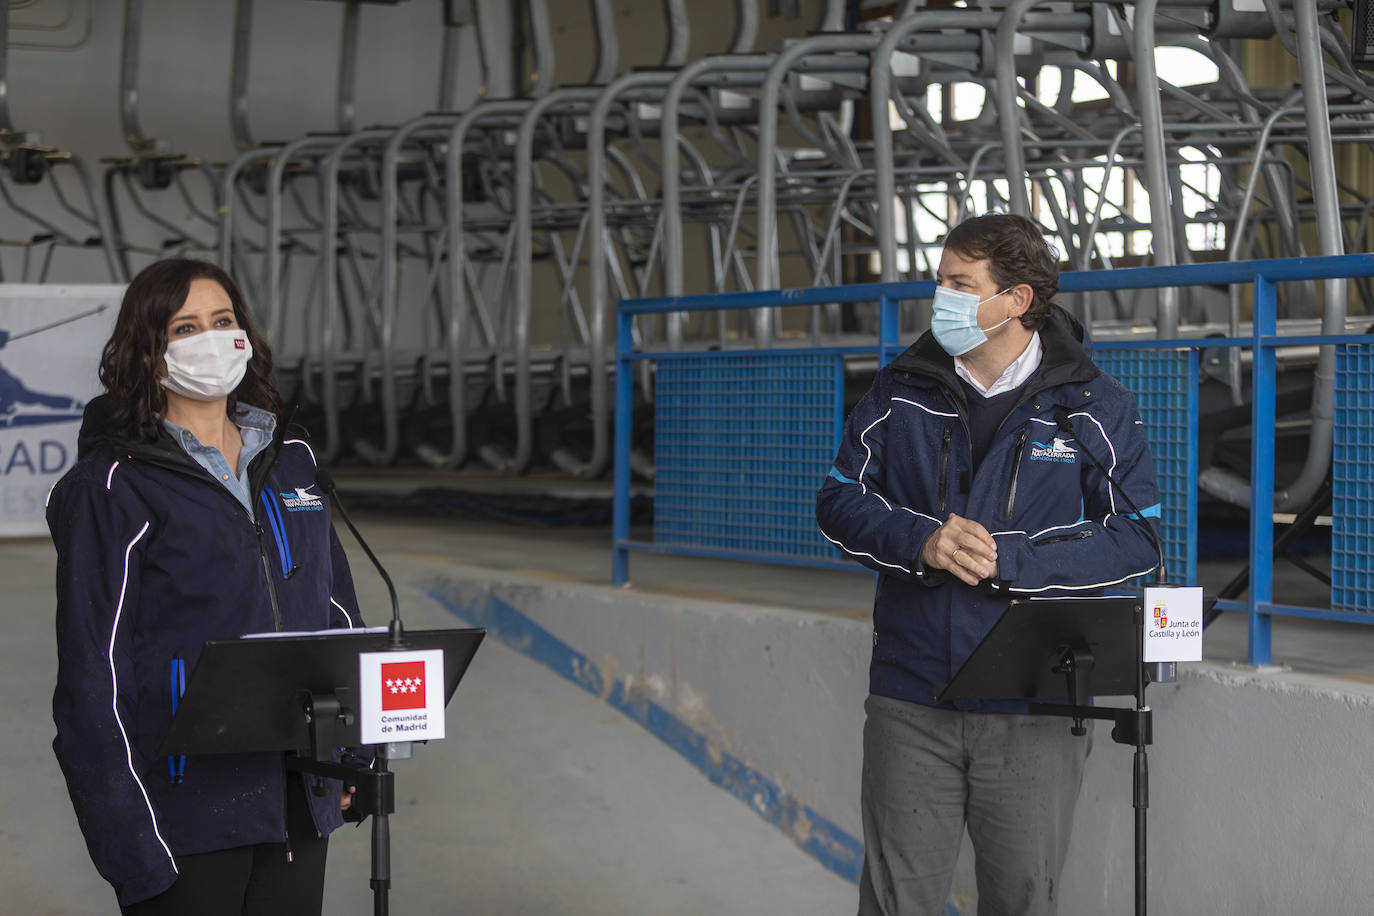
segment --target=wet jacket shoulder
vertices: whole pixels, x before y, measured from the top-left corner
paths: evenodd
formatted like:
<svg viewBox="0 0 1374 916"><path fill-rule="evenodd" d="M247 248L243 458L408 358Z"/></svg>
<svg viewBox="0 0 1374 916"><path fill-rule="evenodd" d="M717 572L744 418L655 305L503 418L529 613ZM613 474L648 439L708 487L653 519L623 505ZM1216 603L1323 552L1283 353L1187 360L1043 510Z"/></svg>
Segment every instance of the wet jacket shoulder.
<svg viewBox="0 0 1374 916"><path fill-rule="evenodd" d="M46 516L57 551L57 614L58 674L53 706L57 734L53 744L93 861L125 905L160 894L176 879L174 856L285 839L284 774L280 755L230 755L172 760L153 756L183 687L177 671L192 673L204 642L264 631L360 626L349 568L331 525L326 500L314 485L315 461L308 442L279 433L250 466L255 512L251 517L233 495L166 435L148 444L125 439L109 431L101 397L88 404L76 463L51 492ZM337 793L331 802L311 796L319 829L326 833L340 822Z"/></svg>
<svg viewBox="0 0 1374 916"><path fill-rule="evenodd" d="M1134 399L1126 389L1091 362L1088 336L1071 316L1057 308L1041 332L1042 364L1027 382L975 472L967 424L968 405L951 359L927 333L882 371L848 418L835 462L817 497L817 521L824 535L849 556L880 574L874 608L875 642L870 686L873 693L930 704L1013 597L1033 595L1089 595L1153 569L1158 561L1149 527L1157 523L1159 497L1150 455ZM971 588L940 570L924 570L918 557L926 539L952 513L981 523L999 546L996 580ZM1097 456L1148 518L1137 520L1083 452ZM1019 704L969 703L962 708L1013 709ZM1059 416L1067 415L1073 434L1060 430Z"/></svg>

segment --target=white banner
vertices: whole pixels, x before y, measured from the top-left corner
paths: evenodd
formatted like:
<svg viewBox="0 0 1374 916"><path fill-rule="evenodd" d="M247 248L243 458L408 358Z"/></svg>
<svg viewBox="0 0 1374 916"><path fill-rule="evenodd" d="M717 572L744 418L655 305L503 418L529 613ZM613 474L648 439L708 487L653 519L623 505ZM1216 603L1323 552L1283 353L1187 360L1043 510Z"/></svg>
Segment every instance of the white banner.
<svg viewBox="0 0 1374 916"><path fill-rule="evenodd" d="M76 461L78 435L85 404L101 390L96 374L101 352L112 331L124 288L113 285L0 284L0 538L46 535L45 502L50 488Z"/></svg>

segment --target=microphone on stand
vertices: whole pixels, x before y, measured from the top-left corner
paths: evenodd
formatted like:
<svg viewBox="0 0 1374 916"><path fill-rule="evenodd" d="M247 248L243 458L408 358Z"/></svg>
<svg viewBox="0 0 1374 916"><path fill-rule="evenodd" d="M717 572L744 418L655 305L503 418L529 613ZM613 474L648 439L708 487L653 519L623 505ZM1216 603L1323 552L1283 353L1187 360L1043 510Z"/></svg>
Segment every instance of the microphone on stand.
<svg viewBox="0 0 1374 916"><path fill-rule="evenodd" d="M389 765L389 759L408 758L412 757L412 744L408 741L377 744L371 770L374 779L386 779L387 791L377 793L388 796L389 808L385 805L372 812L371 873L370 884L373 890L375 914L389 913L389 893L391 886L391 847L389 815L394 812L394 791ZM316 482L328 495L349 529L372 563L387 586L392 607L392 619L388 628L391 650L398 650L406 647L396 590L390 576L351 520L337 493L335 481L326 468L317 465Z"/></svg>
<svg viewBox="0 0 1374 916"><path fill-rule="evenodd" d="M1141 513L1139 509L1120 484L1107 470L1103 464L1074 433L1068 413L1062 407L1054 413L1055 422L1060 430L1077 441L1082 451L1116 491L1120 494L1137 518L1149 530L1160 562L1156 568L1155 583L1157 587L1168 587L1166 563L1162 542L1154 526ZM1174 683L1177 677L1177 662L1150 662L1143 665L1144 677L1155 683Z"/></svg>
<svg viewBox="0 0 1374 916"><path fill-rule="evenodd" d="M337 493L335 481L329 471L324 466L318 466L315 479L318 486L326 492L347 526L374 566L388 589L392 610L392 619L388 628L392 649L404 648L404 632L399 607L398 595L390 576L351 520Z"/></svg>

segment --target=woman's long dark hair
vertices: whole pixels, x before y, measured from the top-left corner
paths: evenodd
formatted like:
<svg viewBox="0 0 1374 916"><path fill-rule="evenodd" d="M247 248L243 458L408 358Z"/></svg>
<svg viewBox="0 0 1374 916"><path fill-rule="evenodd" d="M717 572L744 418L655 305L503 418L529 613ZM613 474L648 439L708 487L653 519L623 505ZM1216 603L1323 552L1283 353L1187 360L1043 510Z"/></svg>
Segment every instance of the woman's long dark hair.
<svg viewBox="0 0 1374 916"><path fill-rule="evenodd" d="M126 289L112 336L103 349L98 375L108 393L109 419L114 430L136 440L149 441L156 439L166 404L165 390L158 380L167 345L167 324L185 303L193 280L206 279L218 283L229 297L239 327L245 331L253 352L242 381L228 397L227 412L232 417L240 402L262 408L280 417L281 402L272 378L272 354L268 344L249 315L239 288L225 271L211 263L192 259L176 258L155 262L140 272Z"/></svg>

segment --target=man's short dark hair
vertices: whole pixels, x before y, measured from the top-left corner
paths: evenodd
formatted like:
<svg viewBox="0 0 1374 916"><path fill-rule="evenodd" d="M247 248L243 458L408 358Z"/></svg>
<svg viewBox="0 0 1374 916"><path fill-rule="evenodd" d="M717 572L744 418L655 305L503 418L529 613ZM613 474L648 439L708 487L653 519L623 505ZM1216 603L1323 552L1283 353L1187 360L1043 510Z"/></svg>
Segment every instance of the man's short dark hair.
<svg viewBox="0 0 1374 916"><path fill-rule="evenodd" d="M1040 226L1026 217L1010 214L987 214L966 220L949 231L943 247L965 258L988 261L990 275L1000 290L1019 284L1028 284L1034 292L1030 307L1020 317L1023 327L1035 331L1043 326L1050 314L1051 301L1058 290L1059 261L1057 255L1046 242Z"/></svg>

